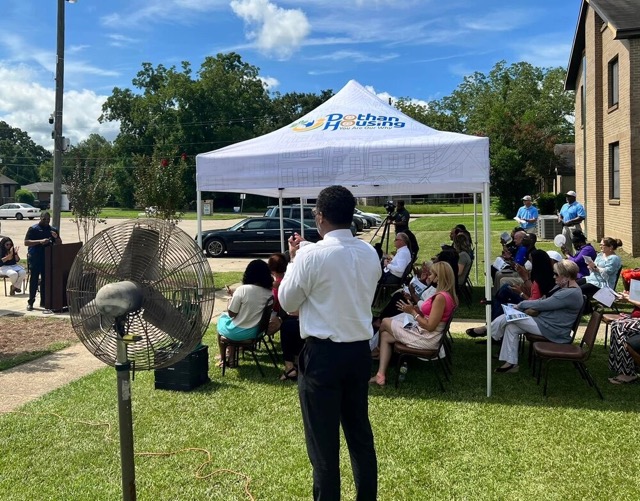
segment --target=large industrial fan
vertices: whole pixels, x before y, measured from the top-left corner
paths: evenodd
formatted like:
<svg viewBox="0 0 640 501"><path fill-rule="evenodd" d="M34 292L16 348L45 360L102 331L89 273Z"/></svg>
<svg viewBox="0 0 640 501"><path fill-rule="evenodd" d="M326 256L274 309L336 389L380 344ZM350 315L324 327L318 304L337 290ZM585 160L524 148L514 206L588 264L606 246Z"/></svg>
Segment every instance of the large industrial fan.
<svg viewBox="0 0 640 501"><path fill-rule="evenodd" d="M67 291L69 309L73 327L81 341L92 354L105 363L116 368L118 385L118 401L122 470L123 500L135 500L135 477L133 455L133 433L131 411L130 371L164 368L183 359L200 343L212 316L215 290L211 270L201 250L192 238L173 224L158 219L140 219L125 222L103 231L91 239L76 256L68 278Z"/></svg>

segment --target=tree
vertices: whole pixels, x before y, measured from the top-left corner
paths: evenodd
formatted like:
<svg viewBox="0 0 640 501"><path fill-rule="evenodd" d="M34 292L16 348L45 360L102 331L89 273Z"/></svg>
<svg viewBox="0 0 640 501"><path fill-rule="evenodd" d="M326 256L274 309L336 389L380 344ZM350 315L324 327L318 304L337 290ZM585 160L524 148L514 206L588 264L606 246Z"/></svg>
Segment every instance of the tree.
<svg viewBox="0 0 640 501"><path fill-rule="evenodd" d="M35 198L34 194L30 191L25 189L18 189L15 193L15 198L17 202L26 203L30 205L33 205Z"/></svg>
<svg viewBox="0 0 640 501"><path fill-rule="evenodd" d="M111 143L100 135L92 134L87 139L71 149L65 156L63 173L70 203L72 207L73 221L77 227L79 240L86 242L95 235L96 224L104 222L100 217L101 210L105 207L113 192L114 186L111 170ZM68 167L71 161L75 162L75 167Z"/></svg>
<svg viewBox="0 0 640 501"><path fill-rule="evenodd" d="M52 158L51 153L33 142L27 133L17 128L12 127L4 121L0 121L0 173L12 179L21 185L33 183L39 180L38 171L39 166L44 162Z"/></svg>
<svg viewBox="0 0 640 501"><path fill-rule="evenodd" d="M565 71L561 68L544 69L522 62L509 65L502 61L497 63L488 75L478 72L466 77L451 95L429 103L425 110L402 99L398 105L406 113L429 126L442 130L489 137L492 194L499 196L498 209L503 215L512 215L517 209L523 194L536 194L547 179L553 177L560 160L552 151L556 143L573 142L573 124L574 96L563 89Z"/></svg>
<svg viewBox="0 0 640 501"><path fill-rule="evenodd" d="M135 195L137 203L142 207L151 209L149 215L175 223L179 222L185 210L186 200L185 190L183 181L187 166L186 158L181 158L177 161L173 161L168 158L160 158L155 154L152 158L144 156L136 157L137 172L137 187Z"/></svg>

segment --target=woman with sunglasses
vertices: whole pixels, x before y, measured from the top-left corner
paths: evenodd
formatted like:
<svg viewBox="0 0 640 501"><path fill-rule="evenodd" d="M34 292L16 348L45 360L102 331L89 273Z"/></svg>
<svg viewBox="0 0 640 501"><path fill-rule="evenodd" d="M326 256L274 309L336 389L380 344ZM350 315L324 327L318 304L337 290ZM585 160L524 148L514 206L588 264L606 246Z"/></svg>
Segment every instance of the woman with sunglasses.
<svg viewBox="0 0 640 501"><path fill-rule="evenodd" d="M456 294L456 277L451 266L445 262L435 262L430 269L430 278L432 283L437 282L436 293L419 306L402 300L397 302L398 309L405 312L394 317L383 319L379 332L380 338L379 368L375 376L370 379L369 383L384 386L386 382L386 373L393 350L393 344L397 341L417 349L436 349L444 333L443 329L459 303ZM413 323L408 326L406 322L407 313L413 316Z"/></svg>
<svg viewBox="0 0 640 501"><path fill-rule="evenodd" d="M576 281L578 270L577 264L565 259L554 264L554 277L556 285L551 296L536 300L525 300L514 306L521 311L534 310L537 316L529 316L508 322L504 314L492 321L491 326L491 334L493 339L503 341L498 360L506 362L494 371L500 373L510 373L518 371L519 338L521 333L530 333L543 336L552 342L566 344L571 342L572 338L571 328L577 316L581 312L583 304L582 292Z"/></svg>
<svg viewBox="0 0 640 501"><path fill-rule="evenodd" d="M9 280L11 284L10 289L10 295L13 296L17 293L21 293L21 289L17 285L23 282L26 276L26 272L23 267L17 264L20 260L18 253L19 248L15 247L12 241L9 237L4 237L0 242L1 251L0 252L1 259L0 268L0 274L5 275Z"/></svg>

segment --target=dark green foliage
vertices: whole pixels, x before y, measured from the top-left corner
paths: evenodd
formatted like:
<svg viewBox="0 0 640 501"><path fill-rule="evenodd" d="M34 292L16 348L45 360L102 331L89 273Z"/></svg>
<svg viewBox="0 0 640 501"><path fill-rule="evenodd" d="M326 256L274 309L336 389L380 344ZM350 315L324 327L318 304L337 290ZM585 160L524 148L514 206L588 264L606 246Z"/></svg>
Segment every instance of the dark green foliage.
<svg viewBox="0 0 640 501"><path fill-rule="evenodd" d="M26 203L32 205L33 205L35 198L34 194L30 191L25 189L18 189L15 193L15 198L17 202Z"/></svg>
<svg viewBox="0 0 640 501"><path fill-rule="evenodd" d="M547 193L543 193L538 196L536 204L539 210L540 214L548 215L552 215L556 213L556 211L560 209L565 202L565 195L561 193L562 194Z"/></svg>
<svg viewBox="0 0 640 501"><path fill-rule="evenodd" d="M38 169L42 163L52 158L52 154L42 147L33 142L27 133L17 128L12 127L5 122L0 120L0 160L0 174L3 174L21 185L33 183L39 180Z"/></svg>

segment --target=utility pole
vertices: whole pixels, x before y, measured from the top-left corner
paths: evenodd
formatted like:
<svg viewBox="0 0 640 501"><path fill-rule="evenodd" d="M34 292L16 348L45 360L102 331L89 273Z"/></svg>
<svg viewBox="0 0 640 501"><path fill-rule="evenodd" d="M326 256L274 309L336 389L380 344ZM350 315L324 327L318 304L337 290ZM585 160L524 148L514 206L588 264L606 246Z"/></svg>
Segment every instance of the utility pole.
<svg viewBox="0 0 640 501"><path fill-rule="evenodd" d="M63 119L64 67L65 21L65 0L58 0L57 4L57 38L55 92L54 127L54 150L53 175L52 225L60 230L60 224L62 193L62 165L63 141L62 135Z"/></svg>

